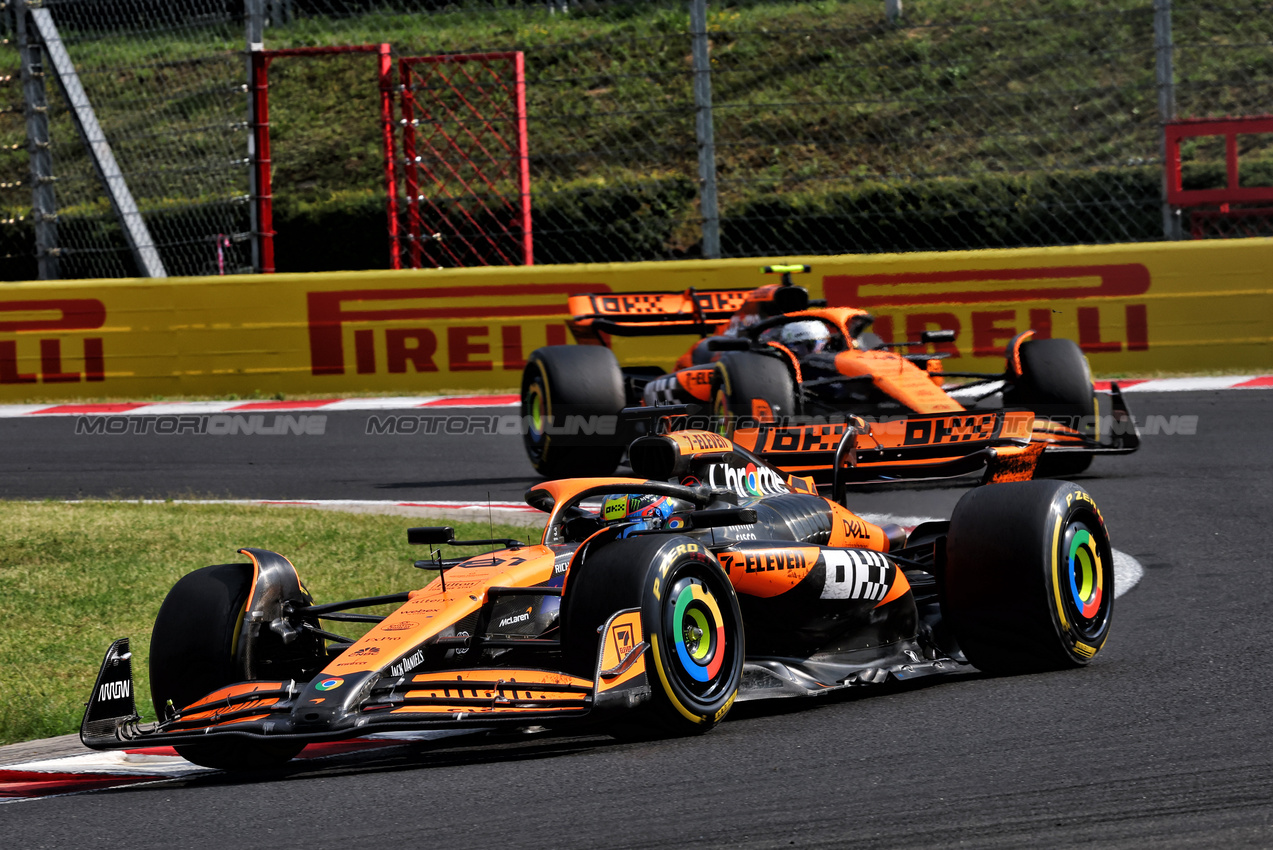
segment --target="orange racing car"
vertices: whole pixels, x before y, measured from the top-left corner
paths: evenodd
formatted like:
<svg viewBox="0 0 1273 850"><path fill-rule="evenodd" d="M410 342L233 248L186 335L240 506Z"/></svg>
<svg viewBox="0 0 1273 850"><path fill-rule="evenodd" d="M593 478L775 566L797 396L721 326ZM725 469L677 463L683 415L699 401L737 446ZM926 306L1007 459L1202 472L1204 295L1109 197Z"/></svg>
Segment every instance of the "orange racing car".
<svg viewBox="0 0 1273 850"><path fill-rule="evenodd" d="M852 415L901 418L909 414L974 414L998 407L1032 409L1037 415L1032 438L1046 449L1038 465L1041 475L1067 476L1086 470L1094 455L1135 452L1140 439L1117 384L1111 386L1111 414L1103 440L1099 405L1086 358L1071 339L1040 339L1032 329L1017 335L1006 347L1004 372L992 374L944 371L945 353L898 353L910 347L954 341L954 331L927 331L914 341L888 344L870 330L874 319L867 311L811 301L805 289L792 283L792 273L809 272L809 266L770 266L762 271L782 274L782 282L751 289L575 295L569 299L569 327L578 344L543 347L532 353L522 375L521 394L525 449L534 468L546 477L611 474L618 466L631 435L605 433L598 423L615 423L614 416L629 405L695 404L711 411L710 429L729 435L740 424L782 420L833 423ZM621 367L610 348L611 337L695 334L700 336L667 375L658 367ZM825 480L831 471L825 466L815 476Z"/></svg>
<svg viewBox="0 0 1273 850"><path fill-rule="evenodd" d="M884 426L852 421L835 448L838 484L885 474L886 467L857 460L882 451L899 464L978 463L991 483L966 493L948 522L928 522L910 530L875 524L816 491L812 479L784 472L719 433L693 430L658 433L663 417L628 449L635 477L554 480L529 489L526 501L546 514L539 543L510 540L455 541L450 527L410 528L409 543L490 547L483 555L416 562L439 576L401 594L331 603L314 602L290 560L264 549L240 549L247 562L205 567L178 580L157 614L150 645L150 683L158 722L142 723L136 709L128 638L112 643L90 695L80 732L85 745L99 750L169 745L195 764L224 769L256 769L285 763L309 743L397 730L525 728L590 723L621 736L703 732L722 720L736 700L802 696L970 669L1004 672L1083 666L1099 653L1109 633L1114 597L1113 557L1101 512L1083 488L1063 481L1028 480L1039 454L1029 438L1034 414L994 411L989 427L966 440L944 441L931 416ZM369 630L356 639L331 632L324 621L361 621ZM762 423L754 438L763 444L782 429ZM397 606L386 616L356 612L385 604Z"/></svg>

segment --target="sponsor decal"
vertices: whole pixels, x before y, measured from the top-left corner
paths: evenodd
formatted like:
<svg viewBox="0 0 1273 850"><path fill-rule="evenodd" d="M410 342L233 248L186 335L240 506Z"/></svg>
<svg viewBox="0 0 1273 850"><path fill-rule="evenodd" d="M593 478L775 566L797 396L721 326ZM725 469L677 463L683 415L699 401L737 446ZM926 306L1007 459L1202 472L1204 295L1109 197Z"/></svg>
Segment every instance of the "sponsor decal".
<svg viewBox="0 0 1273 850"><path fill-rule="evenodd" d="M908 446L988 440L995 437L999 420L998 414L990 413L977 415L953 416L921 420L907 420L905 428L904 445Z"/></svg>
<svg viewBox="0 0 1273 850"><path fill-rule="evenodd" d="M497 624L496 628L505 628L509 626L515 625L529 621L533 610L533 606L527 608L525 612L519 614L507 616Z"/></svg>
<svg viewBox="0 0 1273 850"><path fill-rule="evenodd" d="M682 517L675 516L668 519L665 527L669 530L678 530L686 527L686 520Z"/></svg>
<svg viewBox="0 0 1273 850"><path fill-rule="evenodd" d="M411 629L416 627L417 623L410 621L401 621L382 625L380 628L385 631L398 631Z"/></svg>
<svg viewBox="0 0 1273 850"><path fill-rule="evenodd" d="M837 448L844 433L845 423L830 423L826 424L765 428L763 453L819 452L833 451Z"/></svg>
<svg viewBox="0 0 1273 850"><path fill-rule="evenodd" d="M373 656L379 654L381 650L379 647L372 646L361 648L349 654L354 657L360 657Z"/></svg>
<svg viewBox="0 0 1273 850"><path fill-rule="evenodd" d="M628 496L612 496L606 498L602 511L602 516L605 521L613 521L626 517L628 512Z"/></svg>
<svg viewBox="0 0 1273 850"><path fill-rule="evenodd" d="M892 584L890 577L891 562L882 554L868 550L851 549L847 550L823 550L826 567L826 577L821 595L823 599L880 601L886 596Z"/></svg>
<svg viewBox="0 0 1273 850"><path fill-rule="evenodd" d="M870 535L867 524L860 520L852 520L845 518L841 520L842 526L842 531L845 537L852 539L870 540Z"/></svg>
<svg viewBox="0 0 1273 850"><path fill-rule="evenodd" d="M615 315L634 314L638 315L671 314L670 319L690 320L694 318L694 309L690 307L683 293L632 293L634 294L592 295L591 300L593 310L600 315ZM721 313L733 313L741 307L746 298L747 291L742 290L693 293L694 305L699 311ZM594 285L593 292L600 288Z"/></svg>
<svg viewBox="0 0 1273 850"><path fill-rule="evenodd" d="M418 649L410 655L404 658L396 664L390 666L390 676L402 676L421 664L424 659L424 653L423 649Z"/></svg>
<svg viewBox="0 0 1273 850"><path fill-rule="evenodd" d="M936 326L961 332L960 316L950 312L920 312L928 305L954 305L971 327L971 351L951 343L938 344L936 348L951 355L1000 356L1006 343L1022 330L1035 328L1039 339L1051 338L1053 312L1049 304L1072 300L1088 301L1092 305L1075 307L1079 347L1086 353L1149 350L1148 305L1144 303L1108 304L1107 299L1143 297L1151 287L1149 268L1137 263L1002 269L984 269L825 276L823 289L831 306L851 306L867 309L877 317L873 329L887 341L892 341L894 317L905 322L905 339L916 339L923 330ZM1014 307L1023 302L1027 305L1049 305Z"/></svg>
<svg viewBox="0 0 1273 850"><path fill-rule="evenodd" d="M692 452L710 452L729 451L733 450L733 444L726 438L718 434L705 431L689 431L673 434L673 438L683 447L687 448Z"/></svg>
<svg viewBox="0 0 1273 850"><path fill-rule="evenodd" d="M460 655L465 654L470 650L467 646L458 648L453 651L455 655ZM456 636L462 637L466 637L470 635L470 631L465 630L456 632Z"/></svg>
<svg viewBox="0 0 1273 850"><path fill-rule="evenodd" d="M62 339L56 336L31 339L32 333L98 330L106 324L106 306L98 299L42 299L38 300L0 300L0 334L15 334L14 338L0 340L0 384L71 383L105 381L103 337L95 336L82 338L82 356L68 350L70 357L81 360L84 370L65 368L63 360ZM38 347L39 372L19 372L19 357L34 357Z"/></svg>
<svg viewBox="0 0 1273 850"><path fill-rule="evenodd" d="M717 557L727 573L733 573L738 570L747 573L795 570L807 570L810 565L804 552L797 550L772 550L766 551L722 552Z"/></svg>
<svg viewBox="0 0 1273 850"><path fill-rule="evenodd" d="M715 489L727 489L741 496L756 496L785 494L791 492L784 482L782 477L766 466L747 463L745 467L740 468L725 464L713 464L707 468L707 479L709 486Z"/></svg>
<svg viewBox="0 0 1273 850"><path fill-rule="evenodd" d="M339 688L344 683L342 678L338 677L331 677L318 682L315 687L319 690L325 692Z"/></svg>
<svg viewBox="0 0 1273 850"><path fill-rule="evenodd" d="M559 321L566 313L563 297L608 290L606 283L526 283L516 287L518 296L534 299L535 303L507 303L493 307L486 299L508 299L512 288L496 284L441 287L418 287L307 292L311 371L313 375L343 375L351 364L358 374L436 372L441 368L451 372L497 370L519 372L526 366L522 326L527 317L545 318L544 333L548 345L566 344L566 329ZM353 330L353 363L347 358L345 344L348 324L371 325ZM472 319L473 325L439 327L441 320ZM508 324L495 324L505 318Z"/></svg>
<svg viewBox="0 0 1273 850"><path fill-rule="evenodd" d="M616 623L611 630L611 634L619 661L623 660L635 649L634 632L633 626L629 623L620 624Z"/></svg>
<svg viewBox="0 0 1273 850"><path fill-rule="evenodd" d="M131 682L128 680L120 680L116 681L103 683L99 689L98 701L108 701L128 698L131 694Z"/></svg>

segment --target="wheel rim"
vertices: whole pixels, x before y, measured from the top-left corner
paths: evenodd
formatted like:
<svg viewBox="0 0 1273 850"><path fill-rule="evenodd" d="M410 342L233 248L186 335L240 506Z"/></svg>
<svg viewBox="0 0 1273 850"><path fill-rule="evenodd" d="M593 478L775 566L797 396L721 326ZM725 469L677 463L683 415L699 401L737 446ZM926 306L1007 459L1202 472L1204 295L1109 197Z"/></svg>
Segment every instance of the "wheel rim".
<svg viewBox="0 0 1273 850"><path fill-rule="evenodd" d="M543 402L542 389L539 383L535 382L530 389L528 400L528 426L531 439L535 442L539 442L543 433Z"/></svg>
<svg viewBox="0 0 1273 850"><path fill-rule="evenodd" d="M1066 529L1061 554L1068 580L1062 588L1061 597L1079 635L1086 640L1094 640L1104 631L1113 597L1113 587L1106 575L1112 565L1107 562L1111 556L1100 544L1101 538L1082 522L1074 522Z"/></svg>
<svg viewBox="0 0 1273 850"><path fill-rule="evenodd" d="M524 389L521 410L525 431L524 442L530 461L538 468L543 459L546 440L545 430L548 416L548 408L546 392L541 378L537 375Z"/></svg>
<svg viewBox="0 0 1273 850"><path fill-rule="evenodd" d="M697 700L709 701L720 694L732 672L732 642L726 613L716 595L706 582L694 575L676 580L666 598L663 631L667 643L675 647L675 661L668 665L668 673L676 680L676 685Z"/></svg>
<svg viewBox="0 0 1273 850"><path fill-rule="evenodd" d="M716 432L724 436L729 436L732 432L732 416L723 387L718 389L713 398L712 412L716 427Z"/></svg>

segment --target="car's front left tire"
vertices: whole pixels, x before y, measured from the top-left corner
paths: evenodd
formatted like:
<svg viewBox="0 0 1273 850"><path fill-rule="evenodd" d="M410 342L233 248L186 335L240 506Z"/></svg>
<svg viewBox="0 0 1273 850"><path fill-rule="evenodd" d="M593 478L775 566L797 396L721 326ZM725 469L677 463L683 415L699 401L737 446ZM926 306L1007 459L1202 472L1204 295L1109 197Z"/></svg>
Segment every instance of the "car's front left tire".
<svg viewBox="0 0 1273 850"><path fill-rule="evenodd" d="M592 678L598 658L598 630L616 611L639 607L644 638L649 646L644 655L652 699L643 710L617 719L614 731L623 736L654 734L677 735L703 733L721 721L732 705L740 686L744 655L742 617L732 585L717 561L705 547L687 536L657 534L615 541L586 557L568 576L563 609L563 654L568 672Z"/></svg>

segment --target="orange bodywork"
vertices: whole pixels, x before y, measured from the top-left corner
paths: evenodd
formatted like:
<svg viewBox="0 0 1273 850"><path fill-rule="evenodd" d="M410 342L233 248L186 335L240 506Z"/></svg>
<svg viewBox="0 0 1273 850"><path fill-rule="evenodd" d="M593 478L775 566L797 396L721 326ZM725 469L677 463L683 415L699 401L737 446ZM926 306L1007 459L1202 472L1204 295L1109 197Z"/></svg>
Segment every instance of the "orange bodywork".
<svg viewBox="0 0 1273 850"><path fill-rule="evenodd" d="M380 641L391 639L394 645L404 647L418 645L465 617L478 611L486 601L486 587L531 587L548 581L553 576L554 552L542 544L518 549L506 549L472 558L477 566L462 566L449 570L444 589L442 578L436 579L424 588L410 593L408 601L365 634L322 670L322 675L343 676L380 669L383 665Z"/></svg>
<svg viewBox="0 0 1273 850"><path fill-rule="evenodd" d="M547 670L499 669L441 671L418 674L411 677L412 688L406 692L406 698L414 700L431 700L430 704L404 706L392 709L395 714L464 712L481 714L543 712L543 706L526 703L564 702L577 703L577 711L584 712L593 683L585 679Z"/></svg>
<svg viewBox="0 0 1273 850"><path fill-rule="evenodd" d="M929 373L893 353L879 350L863 351L852 350L839 353L835 359L836 369L846 377L870 376L876 386L893 398L919 413L955 412L964 410L963 406L935 385Z"/></svg>

